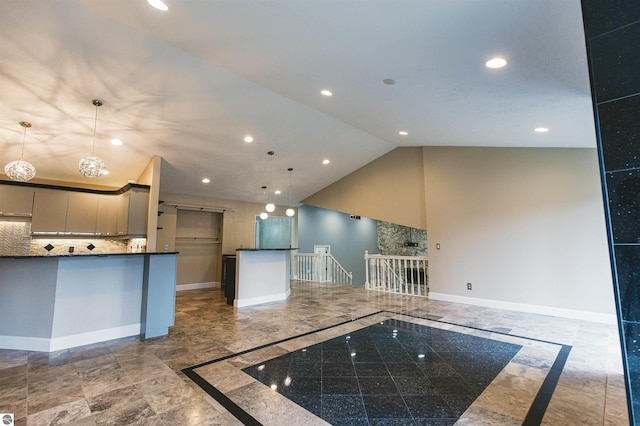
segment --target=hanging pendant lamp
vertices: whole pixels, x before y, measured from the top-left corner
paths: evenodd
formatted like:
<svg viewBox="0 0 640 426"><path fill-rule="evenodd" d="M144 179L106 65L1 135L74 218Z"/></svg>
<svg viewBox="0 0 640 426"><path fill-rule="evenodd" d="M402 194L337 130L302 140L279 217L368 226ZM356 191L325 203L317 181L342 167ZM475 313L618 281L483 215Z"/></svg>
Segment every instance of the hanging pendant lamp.
<svg viewBox="0 0 640 426"><path fill-rule="evenodd" d="M27 128L31 128L31 123L23 121L19 123L24 129L21 157L20 160L9 162L4 168L6 175L11 179L15 181L22 182L28 181L34 177L36 173L35 167L30 163L23 160Z"/></svg>
<svg viewBox="0 0 640 426"><path fill-rule="evenodd" d="M259 216L261 218L259 219L266 220L268 217L268 213L263 211L264 212L261 212ZM263 194L263 196L266 200L266 192L267 186L262 186Z"/></svg>
<svg viewBox="0 0 640 426"><path fill-rule="evenodd" d="M96 134L98 111L98 107L103 105L102 101L98 99L94 99L92 102L96 108L94 124L93 146L91 156L84 157L79 161L78 168L79 171L83 176L93 178L99 177L108 173L105 164L99 157L95 156L95 150Z"/></svg>
<svg viewBox="0 0 640 426"><path fill-rule="evenodd" d="M275 204L271 202L268 202L265 207L265 210L269 213L271 213L275 211ZM269 182L271 185L271 170L272 160L270 160L269 169ZM268 154L272 159L275 151L269 151Z"/></svg>
<svg viewBox="0 0 640 426"><path fill-rule="evenodd" d="M292 174L293 168L288 168L289 174L289 202L293 201L292 200L291 190L292 186ZM295 210L290 207L286 209L286 216L291 217L295 216Z"/></svg>

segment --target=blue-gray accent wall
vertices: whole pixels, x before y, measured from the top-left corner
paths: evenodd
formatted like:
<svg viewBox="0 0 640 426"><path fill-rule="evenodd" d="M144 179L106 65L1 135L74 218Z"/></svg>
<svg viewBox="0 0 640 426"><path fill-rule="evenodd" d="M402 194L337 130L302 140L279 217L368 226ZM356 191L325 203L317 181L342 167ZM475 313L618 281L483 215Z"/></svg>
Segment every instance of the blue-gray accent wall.
<svg viewBox="0 0 640 426"><path fill-rule="evenodd" d="M346 270L353 273L353 284L360 285L365 284L365 272L364 251L368 250L371 255L377 253L377 220L365 218L358 220L351 219L349 214L334 211L310 206L304 205L298 208L298 244L300 253L313 253L314 245L331 245L331 253Z"/></svg>
<svg viewBox="0 0 640 426"><path fill-rule="evenodd" d="M582 0L590 72L604 200L618 322L620 332L630 423L634 425L640 425L640 180L640 1L629 1Z"/></svg>

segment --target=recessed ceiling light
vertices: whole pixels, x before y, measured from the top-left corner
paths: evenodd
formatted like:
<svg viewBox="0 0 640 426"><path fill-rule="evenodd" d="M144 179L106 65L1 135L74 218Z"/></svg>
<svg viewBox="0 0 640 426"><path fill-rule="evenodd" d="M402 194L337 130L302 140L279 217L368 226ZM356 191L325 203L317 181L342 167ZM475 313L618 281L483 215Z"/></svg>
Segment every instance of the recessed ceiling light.
<svg viewBox="0 0 640 426"><path fill-rule="evenodd" d="M404 131L399 131L399 133L398 131L399 135L406 136L408 135L408 132Z"/></svg>
<svg viewBox="0 0 640 426"><path fill-rule="evenodd" d="M485 63L485 66L489 68L496 69L504 67L507 63L507 62L504 58L496 57L489 60Z"/></svg>
<svg viewBox="0 0 640 426"><path fill-rule="evenodd" d="M533 129L535 130L533 131L540 133L544 133L549 131L549 129L545 127L538 127Z"/></svg>
<svg viewBox="0 0 640 426"><path fill-rule="evenodd" d="M245 142L249 143L254 141L254 138L251 136L245 136L244 138L244 142Z"/></svg>
<svg viewBox="0 0 640 426"><path fill-rule="evenodd" d="M114 138L115 139L111 139L110 143L115 146L119 146L123 145L123 143L120 139Z"/></svg>
<svg viewBox="0 0 640 426"><path fill-rule="evenodd" d="M323 164L325 165L330 163L330 160L329 159L325 159L322 161L322 165Z"/></svg>
<svg viewBox="0 0 640 426"><path fill-rule="evenodd" d="M320 93L325 96L331 96L334 94L331 91L327 90L321 90L321 92Z"/></svg>
<svg viewBox="0 0 640 426"><path fill-rule="evenodd" d="M275 195L280 195L281 193L281 191L279 190L277 190L275 191L274 192Z"/></svg>
<svg viewBox="0 0 640 426"><path fill-rule="evenodd" d="M203 178L202 181L202 183L210 183L210 179L208 178Z"/></svg>
<svg viewBox="0 0 640 426"><path fill-rule="evenodd" d="M163 1L159 0L147 0L148 4L157 9L163 11L167 11L168 9L168 7Z"/></svg>

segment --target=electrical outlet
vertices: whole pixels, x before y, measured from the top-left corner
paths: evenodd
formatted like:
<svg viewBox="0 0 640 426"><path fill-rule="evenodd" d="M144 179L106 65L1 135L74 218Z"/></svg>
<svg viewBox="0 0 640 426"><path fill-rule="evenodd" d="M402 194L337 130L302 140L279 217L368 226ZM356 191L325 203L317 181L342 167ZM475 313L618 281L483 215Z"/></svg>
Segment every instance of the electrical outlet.
<svg viewBox="0 0 640 426"><path fill-rule="evenodd" d="M440 250L440 243L436 243L436 250Z"/></svg>
<svg viewBox="0 0 640 426"><path fill-rule="evenodd" d="M472 290L472 283L468 282L467 285L467 290Z"/></svg>

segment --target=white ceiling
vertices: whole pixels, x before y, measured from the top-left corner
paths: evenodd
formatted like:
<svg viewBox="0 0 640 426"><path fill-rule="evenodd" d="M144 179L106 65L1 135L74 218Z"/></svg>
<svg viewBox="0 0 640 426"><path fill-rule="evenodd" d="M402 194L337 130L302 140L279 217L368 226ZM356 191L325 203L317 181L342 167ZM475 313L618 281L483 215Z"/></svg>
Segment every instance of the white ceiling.
<svg viewBox="0 0 640 426"><path fill-rule="evenodd" d="M25 159L37 168L37 178L118 187L138 177L153 154L163 157L161 190L249 201L263 201L262 185L284 190L280 203L288 203L289 167L293 167L293 201L301 200L398 146L595 147L595 136L579 0L166 0L168 13L151 8L145 0L23 0L0 2L0 166L20 157L22 130L20 120L34 123L26 136ZM104 100L98 112L96 154L104 160L111 174L95 179L83 178L76 169L79 158L91 154L95 111L93 98ZM508 58L508 66L500 70L488 70L483 63L496 54ZM125 141L120 148L108 143L113 136ZM551 128L546 134L532 132L537 125ZM333 97L320 96L320 89L332 89ZM251 144L242 141L247 133L256 139ZM382 84L384 78L396 79L396 85ZM326 167L320 163L325 157L332 161ZM204 176L212 180L206 185L200 182Z"/></svg>

